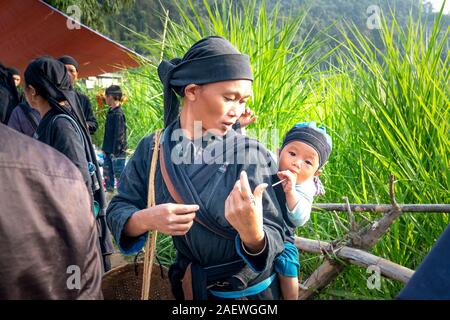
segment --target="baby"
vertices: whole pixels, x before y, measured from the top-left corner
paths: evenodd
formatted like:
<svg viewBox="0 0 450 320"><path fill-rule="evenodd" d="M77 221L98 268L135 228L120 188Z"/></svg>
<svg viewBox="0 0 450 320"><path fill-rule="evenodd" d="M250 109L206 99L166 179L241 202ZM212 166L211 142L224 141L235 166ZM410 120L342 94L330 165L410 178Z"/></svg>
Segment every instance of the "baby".
<svg viewBox="0 0 450 320"><path fill-rule="evenodd" d="M282 294L285 300L298 300L298 270L300 266L298 260L298 249L292 244L295 228L303 225L309 220L314 196L324 192L318 177L331 152L332 146L332 140L323 127L317 127L315 122L303 122L295 125L285 136L279 154L279 170L277 174L280 180L285 197L286 210L284 217L287 227L287 237L291 242L285 242L285 248L281 255L275 260L275 270L279 276Z"/></svg>

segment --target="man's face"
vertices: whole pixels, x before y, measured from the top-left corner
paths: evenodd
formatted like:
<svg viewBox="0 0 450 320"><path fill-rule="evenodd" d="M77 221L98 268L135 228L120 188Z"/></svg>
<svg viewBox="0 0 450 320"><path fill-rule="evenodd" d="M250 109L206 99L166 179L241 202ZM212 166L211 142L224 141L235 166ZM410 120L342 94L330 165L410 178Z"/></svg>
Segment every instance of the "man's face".
<svg viewBox="0 0 450 320"><path fill-rule="evenodd" d="M231 80L201 85L196 87L192 96L192 107L189 111L194 121L201 121L203 131L209 130L213 134L220 136L225 135L228 131L232 129L232 125L237 121L245 109L245 104L252 94L252 82L249 80Z"/></svg>
<svg viewBox="0 0 450 320"><path fill-rule="evenodd" d="M18 87L20 85L21 79L20 75L13 75L12 78L16 87Z"/></svg>
<svg viewBox="0 0 450 320"><path fill-rule="evenodd" d="M113 105L114 101L114 99L112 95L105 95L105 101L108 106L109 106Z"/></svg>
<svg viewBox="0 0 450 320"><path fill-rule="evenodd" d="M279 171L288 170L297 174L297 183L299 184L311 178L315 175L319 175L317 171L319 166L319 157L317 151L306 143L298 141L293 141L289 143L281 150L279 160Z"/></svg>
<svg viewBox="0 0 450 320"><path fill-rule="evenodd" d="M74 65L66 64L65 66L68 72L71 79L72 84L73 86L78 78L78 72Z"/></svg>

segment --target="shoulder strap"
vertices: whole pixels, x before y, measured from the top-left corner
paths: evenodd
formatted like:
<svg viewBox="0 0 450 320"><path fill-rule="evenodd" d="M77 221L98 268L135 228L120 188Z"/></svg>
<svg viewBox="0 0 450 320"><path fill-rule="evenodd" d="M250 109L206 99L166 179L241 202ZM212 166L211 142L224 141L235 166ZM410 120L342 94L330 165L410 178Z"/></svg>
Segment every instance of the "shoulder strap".
<svg viewBox="0 0 450 320"><path fill-rule="evenodd" d="M162 176L168 190L170 194L175 201L180 204L183 204L183 201L181 197L178 193L173 184L167 172L166 165L165 166L164 152L163 145L161 145L161 149L159 153L160 164Z"/></svg>
<svg viewBox="0 0 450 320"><path fill-rule="evenodd" d="M141 294L141 300L148 300L149 296L152 270L155 253L157 236L157 232L155 229L148 238L146 242L145 247L144 266L142 287ZM159 150L160 142L162 131L161 129L154 133L154 145L150 169L148 190L147 207L155 206L156 202L155 197L154 183Z"/></svg>
<svg viewBox="0 0 450 320"><path fill-rule="evenodd" d="M53 131L54 123L55 123L57 119L59 119L63 118L69 121L74 126L83 145L84 148L85 146L85 145L83 137L81 130L74 119L73 119L69 116L65 114L57 114L52 120L49 132L50 137L49 138L51 139Z"/></svg>

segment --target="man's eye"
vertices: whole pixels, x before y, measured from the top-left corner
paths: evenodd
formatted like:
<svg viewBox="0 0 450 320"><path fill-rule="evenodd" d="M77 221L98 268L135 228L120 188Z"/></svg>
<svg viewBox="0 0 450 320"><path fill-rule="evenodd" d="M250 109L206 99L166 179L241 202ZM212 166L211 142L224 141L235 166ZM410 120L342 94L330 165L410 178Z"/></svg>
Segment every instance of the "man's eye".
<svg viewBox="0 0 450 320"><path fill-rule="evenodd" d="M294 152L290 151L289 153L290 155L295 157L296 155Z"/></svg>
<svg viewBox="0 0 450 320"><path fill-rule="evenodd" d="M305 163L309 165L312 166L312 162L308 160L304 161L307 162Z"/></svg>
<svg viewBox="0 0 450 320"><path fill-rule="evenodd" d="M228 102L231 101L233 101L233 99L228 97L224 97L224 100Z"/></svg>

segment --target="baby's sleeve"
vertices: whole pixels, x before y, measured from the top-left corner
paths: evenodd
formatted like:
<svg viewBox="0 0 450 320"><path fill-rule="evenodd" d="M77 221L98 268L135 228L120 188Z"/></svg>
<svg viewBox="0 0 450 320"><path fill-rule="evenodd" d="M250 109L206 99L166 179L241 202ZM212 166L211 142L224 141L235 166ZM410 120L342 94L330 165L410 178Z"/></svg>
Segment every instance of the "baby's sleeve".
<svg viewBox="0 0 450 320"><path fill-rule="evenodd" d="M310 219L310 215L312 207L313 199L317 189L312 179L301 184L297 184L295 187L296 193L299 199L296 205L293 210L289 210L288 206L286 205L288 218L292 224L296 227L302 226Z"/></svg>

